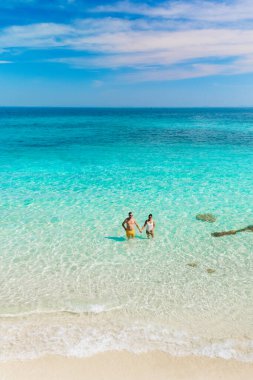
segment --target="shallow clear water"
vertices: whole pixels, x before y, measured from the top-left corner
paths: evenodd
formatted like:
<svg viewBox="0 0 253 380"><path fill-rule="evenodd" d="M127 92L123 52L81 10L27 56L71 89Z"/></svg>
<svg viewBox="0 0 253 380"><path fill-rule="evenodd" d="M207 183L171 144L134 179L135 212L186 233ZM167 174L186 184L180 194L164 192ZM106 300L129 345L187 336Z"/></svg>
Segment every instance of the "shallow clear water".
<svg viewBox="0 0 253 380"><path fill-rule="evenodd" d="M0 206L0 359L32 357L48 353L82 356L109 349L127 349L137 352L159 348L173 355L191 354L226 357L253 361L253 267L252 260L253 232L245 232L219 238L212 237L211 232L242 228L253 224L253 181L252 170L253 148L253 109L29 109L1 108L0 113ZM130 210L141 225L151 211L157 224L155 240L147 240L144 232L132 241L126 241L121 224ZM212 213L218 218L214 224L196 221L196 213ZM194 268L188 263L197 263Z"/></svg>

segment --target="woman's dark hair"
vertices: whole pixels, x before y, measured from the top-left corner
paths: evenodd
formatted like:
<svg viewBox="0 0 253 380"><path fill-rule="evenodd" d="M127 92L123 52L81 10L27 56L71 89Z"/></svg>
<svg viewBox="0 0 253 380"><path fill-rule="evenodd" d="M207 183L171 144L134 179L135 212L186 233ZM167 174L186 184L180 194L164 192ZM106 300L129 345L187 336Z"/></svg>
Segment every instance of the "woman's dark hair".
<svg viewBox="0 0 253 380"><path fill-rule="evenodd" d="M152 214L149 214L149 217L152 217Z"/></svg>

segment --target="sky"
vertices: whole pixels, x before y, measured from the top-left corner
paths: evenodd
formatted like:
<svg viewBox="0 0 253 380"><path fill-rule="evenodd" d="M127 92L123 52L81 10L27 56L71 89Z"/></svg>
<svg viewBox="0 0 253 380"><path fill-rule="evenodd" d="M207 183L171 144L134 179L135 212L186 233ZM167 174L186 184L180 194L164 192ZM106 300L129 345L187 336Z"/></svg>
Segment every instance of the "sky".
<svg viewBox="0 0 253 380"><path fill-rule="evenodd" d="M148 1L126 0L120 1L96 0L0 0L0 106L51 106L150 107L253 107L253 0L186 0Z"/></svg>

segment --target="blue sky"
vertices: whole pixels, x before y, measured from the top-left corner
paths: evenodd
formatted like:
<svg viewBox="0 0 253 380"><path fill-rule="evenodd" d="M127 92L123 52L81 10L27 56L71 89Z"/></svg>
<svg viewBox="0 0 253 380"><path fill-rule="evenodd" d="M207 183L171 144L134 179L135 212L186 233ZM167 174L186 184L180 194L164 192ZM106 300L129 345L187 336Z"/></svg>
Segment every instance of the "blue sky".
<svg viewBox="0 0 253 380"><path fill-rule="evenodd" d="M225 1L205 0L148 1L52 0L0 0L0 105L41 106L173 106L253 106L253 0L229 0Z"/></svg>

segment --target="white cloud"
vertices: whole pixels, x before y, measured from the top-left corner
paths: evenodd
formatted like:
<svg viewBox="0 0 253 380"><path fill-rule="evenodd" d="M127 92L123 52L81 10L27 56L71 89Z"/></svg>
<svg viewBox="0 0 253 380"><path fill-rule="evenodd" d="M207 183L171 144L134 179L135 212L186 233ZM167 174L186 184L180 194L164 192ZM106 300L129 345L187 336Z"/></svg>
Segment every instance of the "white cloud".
<svg viewBox="0 0 253 380"><path fill-rule="evenodd" d="M181 31L140 31L128 29L117 33L108 30L107 32L84 35L80 35L72 41L68 41L72 49L79 50L87 50L94 53L94 56L84 57L63 58L58 61L78 67L115 68L125 67L138 68L149 66L168 66L192 60L225 59L231 59L247 57L253 53L253 30L238 30L216 29Z"/></svg>
<svg viewBox="0 0 253 380"><path fill-rule="evenodd" d="M13 26L3 29L0 35L0 48L3 49L19 47L29 48L33 47L38 49L39 48L47 48L60 46L64 43L64 39L71 34L72 28L71 26L52 23L41 23L39 24L33 24L21 26Z"/></svg>
<svg viewBox="0 0 253 380"><path fill-rule="evenodd" d="M173 80L179 80L197 78L218 75L237 75L252 72L253 57L240 61L235 61L231 63L226 65L222 64L193 64L189 63L181 68L177 68L161 69L157 70L150 68L143 70L140 72L136 72L125 74L120 76L120 80L128 82L164 81Z"/></svg>
<svg viewBox="0 0 253 380"><path fill-rule="evenodd" d="M158 6L152 6L145 4L137 4L126 1L119 2L112 6L105 5L95 8L95 11L100 12L126 13L151 17L158 17L170 19L179 19L204 20L210 22L232 22L240 20L253 20L253 4L252 0L246 0L218 1L196 0L191 2L179 0L180 1L164 1Z"/></svg>
<svg viewBox="0 0 253 380"><path fill-rule="evenodd" d="M190 64L185 67L179 68L174 68L157 70L151 69L143 70L142 72L125 74L126 75L121 76L121 80L133 82L158 81L178 80L196 78L208 76L213 75L217 75L222 73L224 68L220 65L199 64L193 65L195 64Z"/></svg>
<svg viewBox="0 0 253 380"><path fill-rule="evenodd" d="M124 17L98 16L75 21L70 24L44 23L19 26L13 26L3 29L0 35L0 49L7 51L12 48L29 49L67 49L72 50L72 57L64 57L64 53L58 58L52 61L70 65L76 68L97 69L103 68L115 70L123 68L129 72L125 77L134 80L164 80L190 78L201 76L224 74L235 74L253 72L253 27L249 28L243 21L253 17L253 1L243 0L230 2L231 10L225 0L218 3L196 0L190 3L185 1L166 2L159 6L153 7L144 4L138 5L126 2L117 3L114 8L106 6L96 8L101 12L116 12L137 13L144 17L132 17L128 19ZM242 21L237 25L223 23L229 21L235 21L235 16ZM206 26L203 20L212 21L212 25Z"/></svg>

